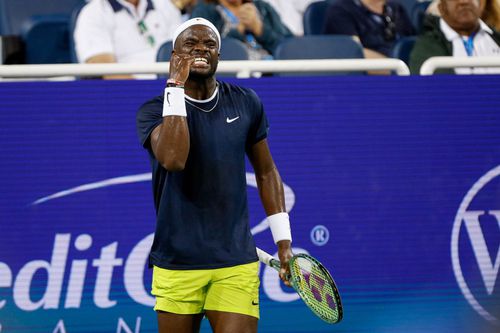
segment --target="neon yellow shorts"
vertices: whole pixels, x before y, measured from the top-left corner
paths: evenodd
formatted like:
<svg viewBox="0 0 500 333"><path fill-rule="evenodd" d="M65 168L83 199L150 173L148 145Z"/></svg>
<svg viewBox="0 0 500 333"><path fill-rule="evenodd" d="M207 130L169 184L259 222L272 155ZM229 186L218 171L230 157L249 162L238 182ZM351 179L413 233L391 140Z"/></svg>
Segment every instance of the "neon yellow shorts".
<svg viewBox="0 0 500 333"><path fill-rule="evenodd" d="M209 310L237 313L259 318L259 289L260 281L258 275L259 262L254 262L248 264L216 269L192 270L173 270L165 269L154 266L153 270L152 293L156 298L155 310L179 314L197 314Z"/></svg>

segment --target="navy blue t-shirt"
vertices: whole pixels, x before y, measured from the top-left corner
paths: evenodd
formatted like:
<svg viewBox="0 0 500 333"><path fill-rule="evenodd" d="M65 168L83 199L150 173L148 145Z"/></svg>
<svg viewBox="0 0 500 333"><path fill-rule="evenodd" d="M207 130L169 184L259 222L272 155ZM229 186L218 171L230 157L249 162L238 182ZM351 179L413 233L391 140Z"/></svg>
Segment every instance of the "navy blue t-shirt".
<svg viewBox="0 0 500 333"><path fill-rule="evenodd" d="M176 172L170 172L163 168L155 158L150 145L149 137L154 128L162 123L163 96L157 97L141 106L137 115L137 132L142 145L148 150L152 169L154 201L157 215L156 231L149 259L150 265L171 269L206 269L226 267L257 261L256 251L248 220L245 160L246 151L256 143L267 137L268 123L260 100L253 90L218 81L218 94L209 102L198 104L192 101L186 103L188 124L190 139L190 149L184 170ZM206 111L217 105L208 113L190 105L194 103Z"/></svg>
<svg viewBox="0 0 500 333"><path fill-rule="evenodd" d="M415 34L412 24L405 10L400 4L393 2L386 2L385 15L380 15L371 11L362 4L360 0L337 0L327 10L323 31L324 34L337 34L354 36L358 36L363 47L383 54L389 56L396 40L404 36L410 36ZM389 28L386 19L387 14L394 25L394 29L389 29L394 32L394 38L388 38L391 36L385 31Z"/></svg>

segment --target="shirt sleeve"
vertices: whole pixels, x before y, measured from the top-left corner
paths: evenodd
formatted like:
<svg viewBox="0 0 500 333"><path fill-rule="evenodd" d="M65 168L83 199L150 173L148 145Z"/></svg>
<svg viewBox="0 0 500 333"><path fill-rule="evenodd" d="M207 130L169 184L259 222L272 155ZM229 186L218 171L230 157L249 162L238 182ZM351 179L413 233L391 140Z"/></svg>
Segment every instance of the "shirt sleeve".
<svg viewBox="0 0 500 333"><path fill-rule="evenodd" d="M335 5L333 5L328 8L323 29L323 34L337 34L355 36L359 36L359 32L354 19L349 11L342 7Z"/></svg>
<svg viewBox="0 0 500 333"><path fill-rule="evenodd" d="M74 32L75 47L78 61L82 63L95 55L109 53L114 54L111 26L109 22L111 18L106 19L105 8L99 7L100 3L90 3L83 7L78 16Z"/></svg>
<svg viewBox="0 0 500 333"><path fill-rule="evenodd" d="M254 91L250 89L250 104L252 108L253 114L253 121L250 128L247 138L246 148L247 152L253 145L266 138L267 138L269 127L268 121L265 113L263 105L260 99Z"/></svg>
<svg viewBox="0 0 500 333"><path fill-rule="evenodd" d="M162 114L163 103L163 99L160 95L142 105L139 109L137 113L136 120L136 128L138 137L140 142L143 147L149 150L150 148L150 141L149 139L152 132L156 127L162 123L163 119Z"/></svg>

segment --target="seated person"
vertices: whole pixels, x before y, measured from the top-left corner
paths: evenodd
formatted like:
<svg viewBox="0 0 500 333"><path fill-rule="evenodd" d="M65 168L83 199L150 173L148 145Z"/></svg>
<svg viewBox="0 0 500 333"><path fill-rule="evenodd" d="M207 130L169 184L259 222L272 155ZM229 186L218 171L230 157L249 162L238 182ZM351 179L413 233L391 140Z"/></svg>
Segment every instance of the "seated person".
<svg viewBox="0 0 500 333"><path fill-rule="evenodd" d="M75 50L80 63L152 63L156 61L157 51L162 44L171 39L176 27L182 23L182 12L169 0L92 0L82 8L77 19L74 32ZM135 75L134 78L155 78L155 75ZM124 76L117 75L104 78L131 78L131 76Z"/></svg>
<svg viewBox="0 0 500 333"><path fill-rule="evenodd" d="M487 26L479 17L480 13L479 4L478 0L442 0L439 5L439 9L442 16L441 18L430 16L426 18L423 32L418 38L410 56L410 71L414 74L418 74L423 63L430 57L439 56L469 57L474 56L500 56L500 33ZM500 68L484 68L479 67L471 68L441 69L436 71L437 73L476 74L500 73Z"/></svg>
<svg viewBox="0 0 500 333"><path fill-rule="evenodd" d="M243 0L220 0L218 1L211 1L199 2L192 12L192 17L202 17L213 23L220 32L222 37L229 37L238 39L245 43L248 47L251 60L255 60L272 59L272 55L278 45L284 38L293 36L291 32L282 22L276 11L266 2L257 0L253 1Z"/></svg>
<svg viewBox="0 0 500 333"><path fill-rule="evenodd" d="M489 26L493 28L498 31L500 31L500 2L497 0L480 0L479 7L480 7L481 19ZM434 0L428 7L426 13L437 16L441 16L438 6L440 0Z"/></svg>
<svg viewBox="0 0 500 333"><path fill-rule="evenodd" d="M384 0L339 0L332 3L328 9L326 15L323 33L328 34L337 34L353 36L356 40L362 44L365 58L384 58L389 57L395 43L400 37L414 35L415 31L410 20L403 7L399 4L395 2L387 2Z"/></svg>
<svg viewBox="0 0 500 333"><path fill-rule="evenodd" d="M264 0L272 5L272 6L280 16L282 21L290 30L295 36L300 36L304 35L304 28L303 19L304 13L308 6L309 5L314 2L316 2L319 0Z"/></svg>

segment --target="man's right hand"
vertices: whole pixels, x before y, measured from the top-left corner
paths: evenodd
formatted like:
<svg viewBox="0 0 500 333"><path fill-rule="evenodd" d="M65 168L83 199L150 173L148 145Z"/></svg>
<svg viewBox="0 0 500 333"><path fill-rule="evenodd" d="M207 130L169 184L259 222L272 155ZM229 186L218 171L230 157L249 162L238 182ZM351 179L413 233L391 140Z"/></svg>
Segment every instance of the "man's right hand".
<svg viewBox="0 0 500 333"><path fill-rule="evenodd" d="M186 82L189 76L190 68L194 61L195 57L187 54L179 54L173 51L170 61L170 76L169 74L170 79L184 83Z"/></svg>

